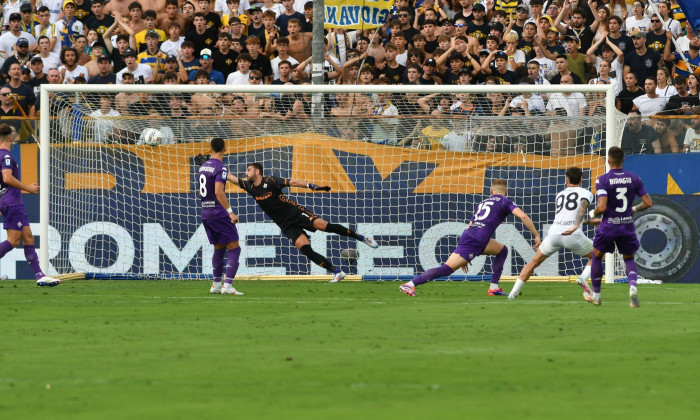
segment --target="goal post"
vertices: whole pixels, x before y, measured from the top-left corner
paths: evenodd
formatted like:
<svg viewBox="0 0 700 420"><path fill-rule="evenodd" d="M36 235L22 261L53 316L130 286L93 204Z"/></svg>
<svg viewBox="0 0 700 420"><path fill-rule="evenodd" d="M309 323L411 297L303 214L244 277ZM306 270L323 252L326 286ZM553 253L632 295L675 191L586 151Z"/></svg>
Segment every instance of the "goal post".
<svg viewBox="0 0 700 420"><path fill-rule="evenodd" d="M242 175L248 162L262 161L266 175L297 178L333 187L330 193L318 193L292 187L288 196L326 220L375 236L381 245L376 251L348 239L315 231L310 237L315 250L362 279L409 278L446 259L478 202L488 195L489 182L498 177L508 180L510 197L532 217L543 238L554 216L553 196L564 187L564 170L573 164L582 167L587 177L582 184L590 189L594 180L608 169L604 152L592 152L591 137L605 138L606 148L619 144L626 117L616 111L613 85L477 85L463 86L371 85L285 85L281 86L173 85L42 85L40 127L40 263L56 275L87 271L113 278L206 278L211 271L209 245L199 223L199 203L194 189L195 155L208 153L208 139L221 136L227 140L227 164L232 173ZM242 277L324 276L324 271L307 261L243 191L230 185L227 190L230 203L241 217ZM514 101L523 95L558 95L573 93L597 95L598 113L590 116L567 116L563 110L550 114L490 115L459 113L497 103L487 97L499 94ZM503 277L515 276L535 251L525 249L530 239L522 225L509 219L496 233L496 238L514 250ZM582 267L582 260L568 252L550 257L551 262L536 272L534 278L566 280ZM123 107L125 115L98 112L101 97L111 100L141 94L147 97L144 107L152 112L126 116L134 102ZM148 146L139 137L144 126L170 132L166 145ZM167 98L177 97L193 108L190 116L171 117ZM325 118L319 123L311 120L309 110L313 97L323 99ZM469 280L489 275L490 263L482 256L470 270ZM616 257L608 256L605 267L606 283L623 273ZM349 249L358 251L358 261L342 261L341 254ZM461 98L470 106L448 111ZM421 97L433 101L425 109ZM403 108L393 115L385 110L392 108ZM435 104L446 107L435 113Z"/></svg>

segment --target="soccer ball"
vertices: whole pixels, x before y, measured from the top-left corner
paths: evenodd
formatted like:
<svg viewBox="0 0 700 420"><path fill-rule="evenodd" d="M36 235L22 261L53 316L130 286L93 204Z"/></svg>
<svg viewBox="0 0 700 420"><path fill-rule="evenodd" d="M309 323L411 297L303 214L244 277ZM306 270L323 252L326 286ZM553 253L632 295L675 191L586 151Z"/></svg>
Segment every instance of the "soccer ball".
<svg viewBox="0 0 700 420"><path fill-rule="evenodd" d="M160 130L152 128L146 128L142 133L141 137L144 144L151 146L157 146L161 144L162 140L162 135Z"/></svg>
<svg viewBox="0 0 700 420"><path fill-rule="evenodd" d="M355 249L343 249L340 254L340 257L344 260L350 263L353 263L357 261L359 257L359 252Z"/></svg>

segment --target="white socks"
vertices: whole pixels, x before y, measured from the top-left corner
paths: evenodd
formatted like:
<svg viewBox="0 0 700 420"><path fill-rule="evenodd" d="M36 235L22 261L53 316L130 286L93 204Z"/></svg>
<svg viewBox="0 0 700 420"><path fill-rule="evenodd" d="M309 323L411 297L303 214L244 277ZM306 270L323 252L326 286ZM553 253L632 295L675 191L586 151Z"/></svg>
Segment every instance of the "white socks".
<svg viewBox="0 0 700 420"><path fill-rule="evenodd" d="M509 296L516 297L519 295L520 291L524 285L526 283L525 282L518 278L509 294Z"/></svg>
<svg viewBox="0 0 700 420"><path fill-rule="evenodd" d="M591 275L591 265L587 265L581 274L580 273L579 279L584 282L586 282L590 279Z"/></svg>

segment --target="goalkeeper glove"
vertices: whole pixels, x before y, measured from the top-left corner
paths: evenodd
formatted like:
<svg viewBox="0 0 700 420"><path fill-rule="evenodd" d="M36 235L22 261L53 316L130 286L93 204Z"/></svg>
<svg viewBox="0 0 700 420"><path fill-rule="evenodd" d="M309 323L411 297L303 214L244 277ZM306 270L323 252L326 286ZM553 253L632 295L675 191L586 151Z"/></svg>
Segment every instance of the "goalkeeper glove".
<svg viewBox="0 0 700 420"><path fill-rule="evenodd" d="M312 190L315 191L329 191L332 189L328 186L321 186L311 183L307 183L307 187Z"/></svg>
<svg viewBox="0 0 700 420"><path fill-rule="evenodd" d="M200 166L209 160L210 156L208 155L198 154L200 155L195 156L194 159L194 163L199 166Z"/></svg>

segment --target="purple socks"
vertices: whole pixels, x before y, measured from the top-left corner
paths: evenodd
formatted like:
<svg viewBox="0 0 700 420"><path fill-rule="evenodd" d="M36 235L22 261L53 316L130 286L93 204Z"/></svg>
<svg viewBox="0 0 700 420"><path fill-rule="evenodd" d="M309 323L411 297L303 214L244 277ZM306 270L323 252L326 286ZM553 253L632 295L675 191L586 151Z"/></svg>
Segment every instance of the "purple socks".
<svg viewBox="0 0 700 420"><path fill-rule="evenodd" d="M491 284L498 284L499 281L502 274L503 268L506 258L508 254L508 249L505 245L500 252L494 257L492 264L492 271Z"/></svg>
<svg viewBox="0 0 700 420"><path fill-rule="evenodd" d="M24 251L25 257L35 275L35 277L37 280L45 276L45 275L41 269L35 249L35 245L28 245L24 244Z"/></svg>
<svg viewBox="0 0 700 420"><path fill-rule="evenodd" d="M636 289L637 283L637 267L636 263L634 259L628 259L630 260L625 259L624 261L625 265L625 269L629 284L629 287L635 287Z"/></svg>
<svg viewBox="0 0 700 420"><path fill-rule="evenodd" d="M601 287L603 271L602 260L601 258L596 256L594 252L592 257L591 270L591 276L592 288L594 293L601 293Z"/></svg>
<svg viewBox="0 0 700 420"><path fill-rule="evenodd" d="M222 272L223 274L224 258L226 250L224 247L220 249L215 249L213 255L212 259L213 275L213 282L221 282Z"/></svg>
<svg viewBox="0 0 700 420"><path fill-rule="evenodd" d="M226 264L225 283L232 284L234 278L235 278L239 265L239 258L241 253L241 249L242 248L238 247L231 250L229 250Z"/></svg>
<svg viewBox="0 0 700 420"><path fill-rule="evenodd" d="M35 245L30 245L24 244L23 248L25 257L35 275L35 277L37 280L45 276L43 272L40 267L37 254L35 249ZM0 258L4 257L6 254L14 248L10 242L6 240L0 243Z"/></svg>
<svg viewBox="0 0 700 420"><path fill-rule="evenodd" d="M454 272L448 265L442 264L441 266L430 269L426 271L413 280L414 285L417 286L426 283L435 279L436 278L444 276L448 276Z"/></svg>
<svg viewBox="0 0 700 420"><path fill-rule="evenodd" d="M4 257L6 254L14 248L10 242L6 240L1 243L0 244L0 258Z"/></svg>

